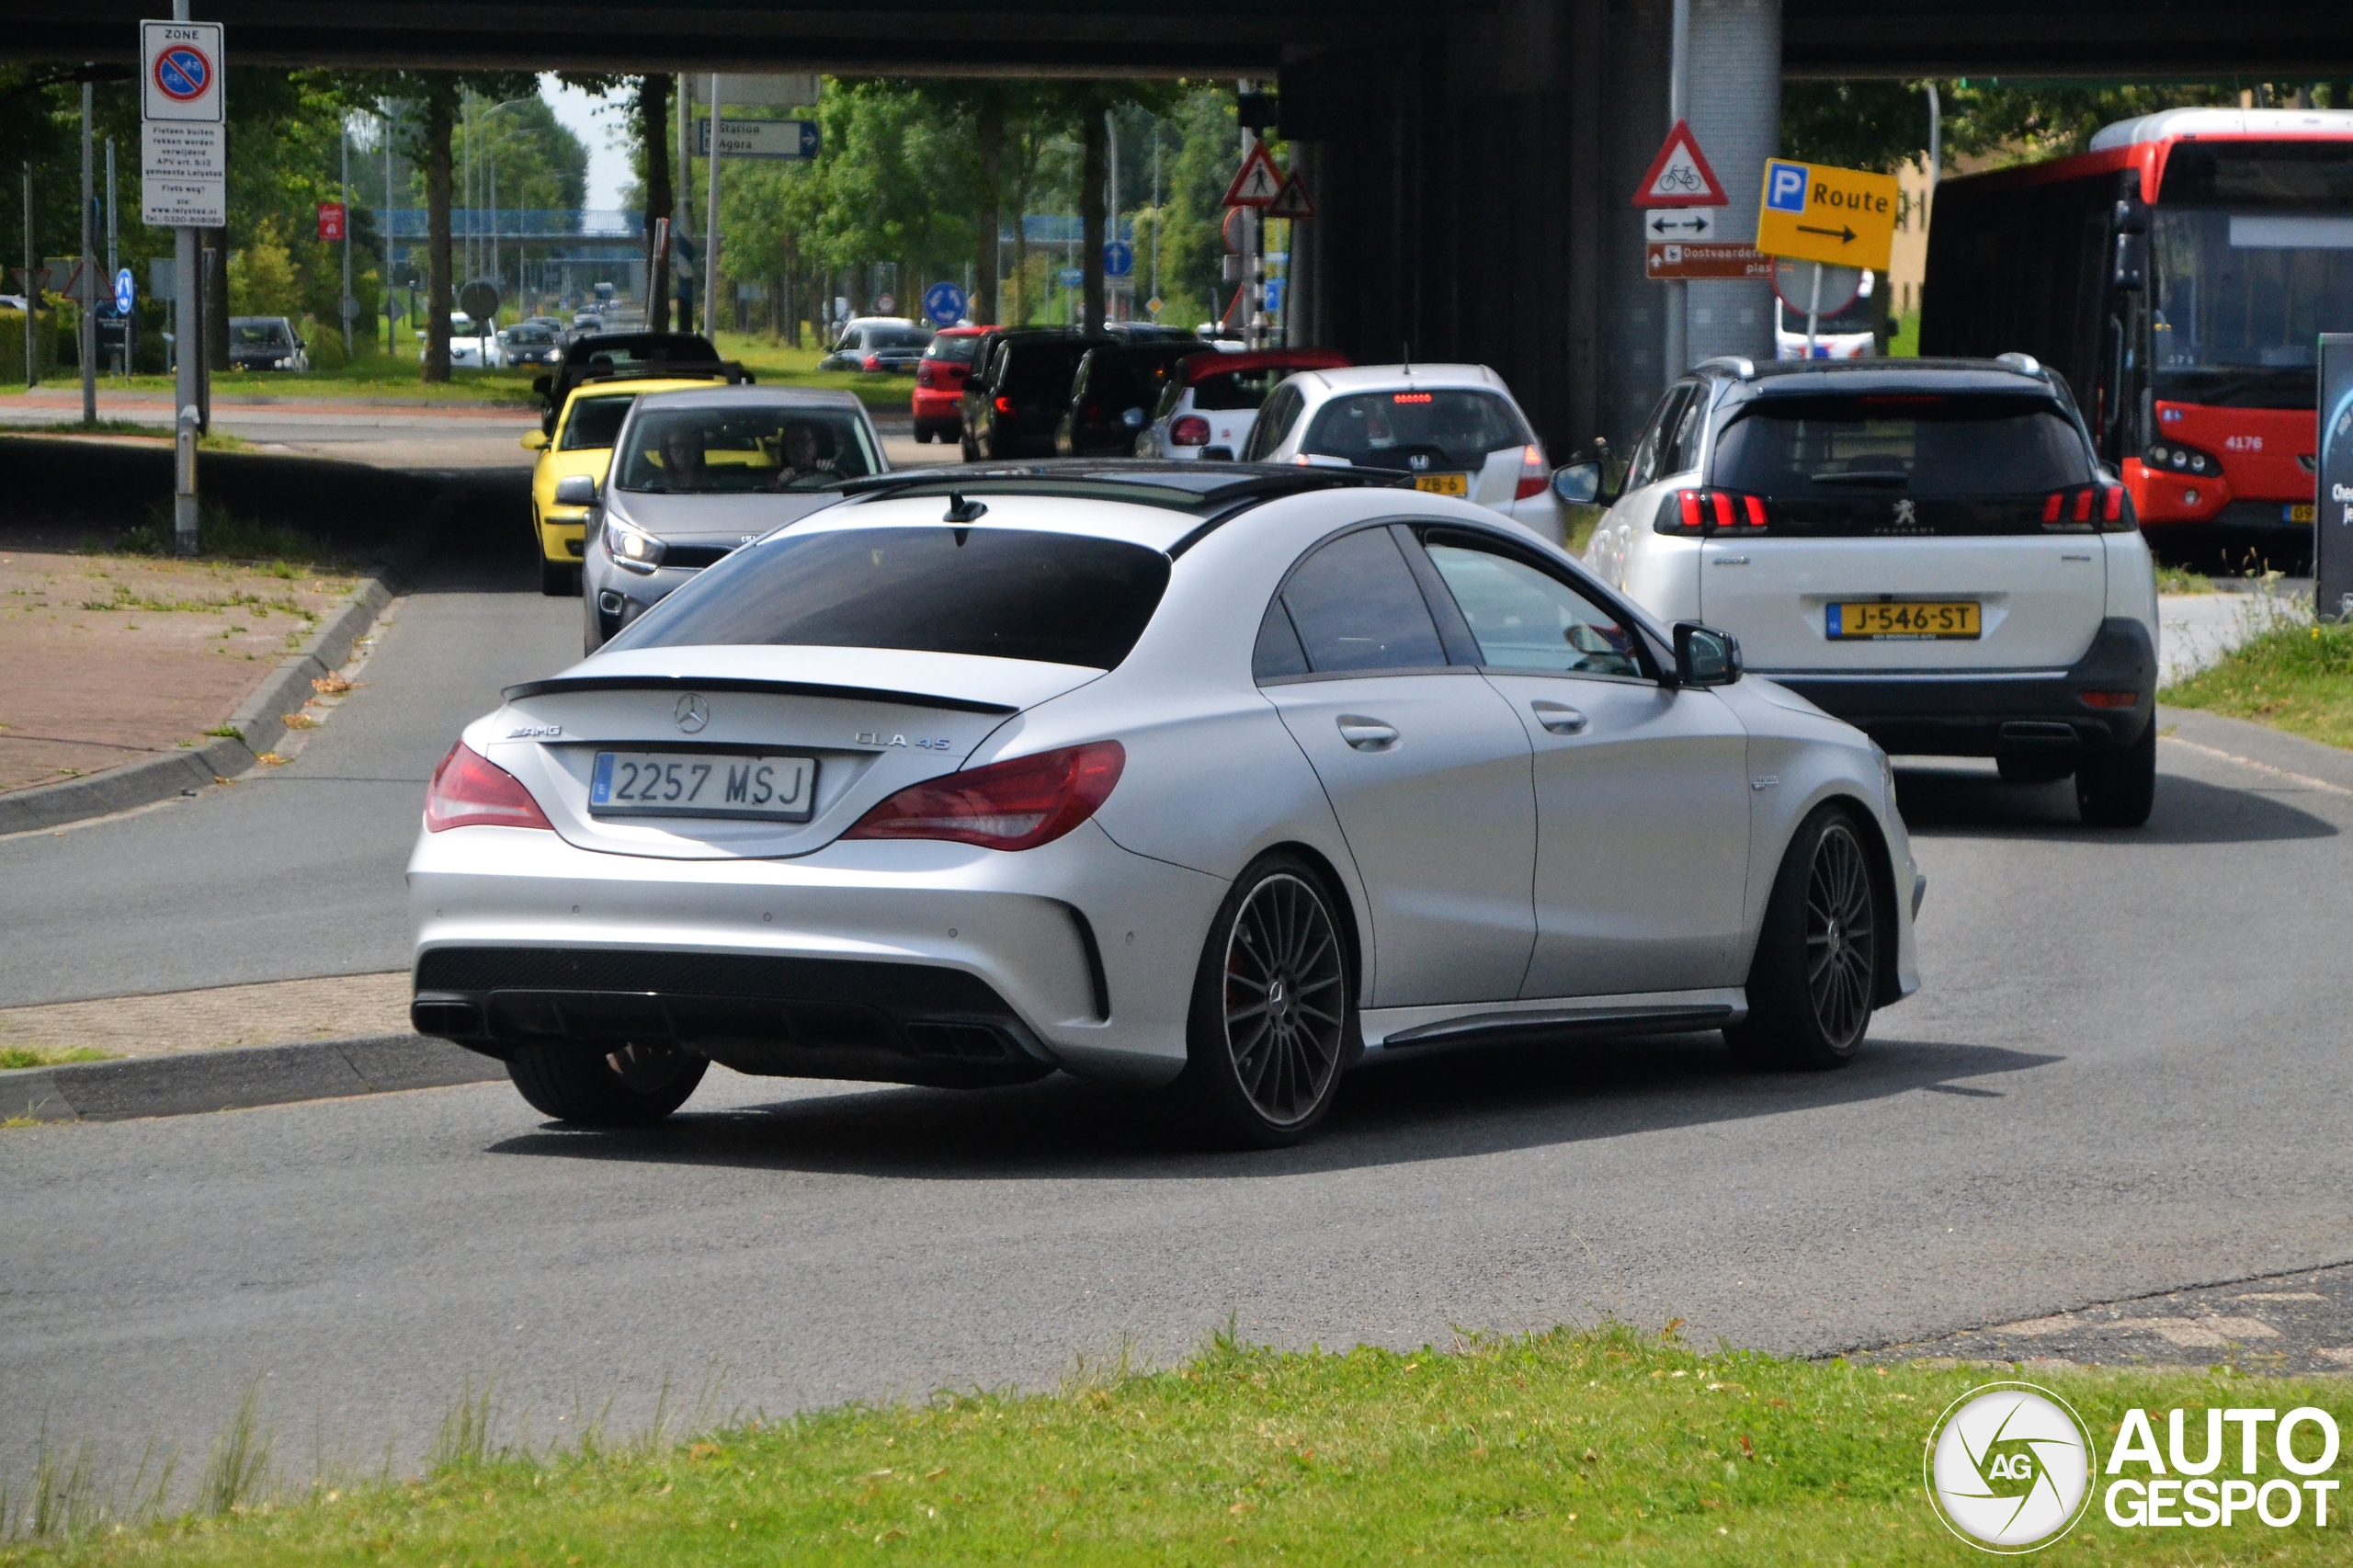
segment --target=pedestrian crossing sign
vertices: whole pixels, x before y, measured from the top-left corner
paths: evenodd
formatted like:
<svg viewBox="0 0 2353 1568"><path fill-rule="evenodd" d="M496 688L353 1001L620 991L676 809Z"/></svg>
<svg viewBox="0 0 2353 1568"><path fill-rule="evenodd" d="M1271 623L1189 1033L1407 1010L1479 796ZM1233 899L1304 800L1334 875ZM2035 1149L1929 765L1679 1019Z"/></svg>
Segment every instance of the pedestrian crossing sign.
<svg viewBox="0 0 2353 1568"><path fill-rule="evenodd" d="M1263 144L1254 140L1251 149L1224 195L1222 205L1225 207L1267 207L1281 193L1284 179Z"/></svg>

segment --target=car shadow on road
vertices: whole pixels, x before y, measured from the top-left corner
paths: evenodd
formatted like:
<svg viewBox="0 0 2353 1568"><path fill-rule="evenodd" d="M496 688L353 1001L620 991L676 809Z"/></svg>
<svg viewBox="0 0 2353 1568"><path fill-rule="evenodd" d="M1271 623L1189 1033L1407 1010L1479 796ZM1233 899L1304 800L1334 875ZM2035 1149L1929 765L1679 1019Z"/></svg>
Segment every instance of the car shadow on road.
<svg viewBox="0 0 2353 1568"><path fill-rule="evenodd" d="M2152 817L2144 827L2126 830L2086 827L2079 818L2071 780L2038 785L2006 784L1987 770L1900 767L1896 775L1899 809L1909 830L1917 837L2030 838L2112 845L2120 849L2150 846L2272 842L2335 836L2338 826L2260 790L2227 788L2161 771Z"/></svg>
<svg viewBox="0 0 2353 1568"><path fill-rule="evenodd" d="M1329 1121L1307 1145L1278 1152L1207 1150L1154 1098L1060 1076L1017 1088L969 1091L864 1087L699 1114L690 1108L654 1130L602 1131L549 1128L491 1144L491 1153L536 1157L721 1165L909 1179L1192 1179L1307 1174L1483 1155L1872 1101L1922 1090L1997 1100L2005 1090L1970 1083L2063 1060L2000 1047L1895 1039L1872 1040L1848 1068L1826 1074L1744 1071L1713 1033L1619 1042L1481 1049L1369 1064L1347 1080Z"/></svg>

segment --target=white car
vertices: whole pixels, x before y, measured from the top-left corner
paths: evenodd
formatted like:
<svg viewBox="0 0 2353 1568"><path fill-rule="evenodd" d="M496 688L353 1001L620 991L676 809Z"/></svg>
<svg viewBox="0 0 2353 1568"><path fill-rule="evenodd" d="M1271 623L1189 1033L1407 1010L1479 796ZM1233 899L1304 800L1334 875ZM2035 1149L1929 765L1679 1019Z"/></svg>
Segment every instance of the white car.
<svg viewBox="0 0 2353 1568"><path fill-rule="evenodd" d="M1859 733L1739 670L1736 648L1704 627L1663 629L1493 511L1346 473L1220 465L1069 463L983 472L903 472L848 486L847 501L726 556L578 665L509 689L437 768L407 875L415 929L414 1025L506 1062L523 1097L551 1117L593 1124L654 1121L679 1106L713 1060L745 1073L965 1086L1027 1081L1056 1070L1184 1096L1223 1140L1265 1146L1304 1136L1358 1059L1473 1040L1723 1030L1765 1060L1835 1066L1859 1048L1873 1011L1915 990L1918 876L1882 756Z"/></svg>
<svg viewBox="0 0 2353 1568"><path fill-rule="evenodd" d="M1416 490L1463 498L1514 518L1553 544L1565 543L1566 513L1554 494L1545 453L1501 377L1483 365L1402 364L1299 371L1281 382L1259 411L1239 457L1241 461L1357 466L1409 474Z"/></svg>
<svg viewBox="0 0 2353 1568"><path fill-rule="evenodd" d="M1859 727L1894 754L1992 756L2010 782L2049 782L2074 775L2081 815L2095 825L2139 826L2154 803L2157 627L2154 569L2125 490L2100 464L2066 384L2023 354L1988 361L1885 359L1756 365L1732 358L1707 361L1666 392L1631 457L1623 490L1595 530L1585 559L1597 574L1661 619L1702 619L1740 637L1752 668ZM1562 470L1563 498L1586 499L1597 486L1593 463Z"/></svg>
<svg viewBox="0 0 2353 1568"><path fill-rule="evenodd" d="M1164 385L1147 427L1137 435L1135 456L1171 460L1233 460L1245 445L1258 410L1277 385L1296 370L1346 367L1346 357L1330 350L1290 349L1256 352L1205 352L1187 358Z"/></svg>

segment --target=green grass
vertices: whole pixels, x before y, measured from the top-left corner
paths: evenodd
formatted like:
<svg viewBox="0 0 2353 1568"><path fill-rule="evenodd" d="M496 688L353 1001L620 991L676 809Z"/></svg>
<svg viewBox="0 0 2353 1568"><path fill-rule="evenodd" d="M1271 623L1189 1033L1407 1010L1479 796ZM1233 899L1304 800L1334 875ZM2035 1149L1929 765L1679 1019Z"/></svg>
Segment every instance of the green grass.
<svg viewBox="0 0 2353 1568"><path fill-rule="evenodd" d="M349 570L329 545L299 528L237 514L218 499L209 496L200 498L198 534L199 558L256 565L269 574L288 581L313 573ZM168 503L151 506L148 520L131 528L109 551L131 555L170 558L176 555L175 524ZM121 608L149 608L141 604Z"/></svg>
<svg viewBox="0 0 2353 1568"><path fill-rule="evenodd" d="M1083 1365L1051 1395L942 1394L919 1406L845 1408L786 1420L744 1422L692 1441L585 1442L561 1454L499 1446L494 1400L470 1388L450 1412L426 1475L411 1482L315 1483L298 1496L257 1504L271 1447L247 1407L213 1453L198 1513L142 1521L137 1483L114 1513L85 1475L73 1505L29 1486L13 1503L17 1535L45 1504L51 1543L0 1548L0 1564L555 1564L1071 1563L1351 1563L1865 1564L1983 1562L1933 1517L1920 1493L1923 1440L1948 1403L2009 1369L1872 1368L1696 1350L1619 1327L1474 1342L1456 1352L1280 1354L1221 1337L1182 1368L1151 1374ZM2106 1447L2126 1410L2226 1403L2287 1409L2310 1403L2353 1421L2353 1390L2339 1379L2277 1380L2174 1369L2035 1376L2074 1404ZM2108 1525L2096 1506L2049 1562L2342 1562L2341 1529L2126 1530ZM73 1456L44 1453L48 1475L71 1475Z"/></svg>
<svg viewBox="0 0 2353 1568"><path fill-rule="evenodd" d="M861 372L819 371L815 367L826 351L812 346L795 349L759 335L721 332L711 339L724 358L739 361L756 375L760 384L815 387L853 392L871 411L909 413L915 382L912 375L871 375ZM814 342L804 334L804 342Z"/></svg>
<svg viewBox="0 0 2353 1568"><path fill-rule="evenodd" d="M51 1048L17 1046L0 1046L0 1070L35 1068L72 1062L109 1060L109 1053L91 1047Z"/></svg>
<svg viewBox="0 0 2353 1568"><path fill-rule="evenodd" d="M2161 701L2256 721L2332 745L2353 748L2353 623L2316 624L2282 625L2254 638L2211 668L2160 693Z"/></svg>
<svg viewBox="0 0 2353 1568"><path fill-rule="evenodd" d="M2211 577L2188 568L2172 565L2158 565L2155 570L2158 593L2165 595L2201 595L2217 593L2218 589Z"/></svg>
<svg viewBox="0 0 2353 1568"><path fill-rule="evenodd" d="M422 383L415 358L392 358L378 355L333 369L317 369L302 374L216 371L210 380L214 395L222 397L259 394L290 399L386 397L408 400L422 398L438 402L535 404L539 400L529 388L536 368L498 370L455 369L449 383ZM97 382L99 391L176 392L174 378L164 375L136 375L129 377L100 376ZM78 379L70 371L42 381L43 389L78 388ZM5 396L24 391L22 381L0 381L0 408L5 408Z"/></svg>
<svg viewBox="0 0 2353 1568"><path fill-rule="evenodd" d="M27 422L0 422L0 435L45 437L107 436L129 436L167 440L175 439L176 431L169 426L120 419L101 419L91 424L51 424ZM224 431L215 431L199 437L199 449L209 451L252 451L252 444Z"/></svg>
<svg viewBox="0 0 2353 1568"><path fill-rule="evenodd" d="M1907 312L1900 312L1893 317L1887 352L1889 357L1917 357L1920 317L1917 310Z"/></svg>

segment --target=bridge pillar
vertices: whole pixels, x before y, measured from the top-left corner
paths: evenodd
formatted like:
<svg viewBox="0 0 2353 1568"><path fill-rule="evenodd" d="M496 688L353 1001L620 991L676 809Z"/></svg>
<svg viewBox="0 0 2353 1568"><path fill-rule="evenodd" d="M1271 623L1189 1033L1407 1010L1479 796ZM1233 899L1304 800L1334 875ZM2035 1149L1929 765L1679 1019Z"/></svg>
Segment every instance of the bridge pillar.
<svg viewBox="0 0 2353 1568"><path fill-rule="evenodd" d="M1438 13L1446 25L1414 46L1329 51L1286 62L1281 74L1282 125L1319 208L1293 262L1302 306L1292 339L1341 348L1360 363L1458 360L1486 363L1507 380L1557 461L1602 435L1625 450L1665 384L1663 290L1644 278L1643 230L1630 198L1667 128L1668 0L1492 0ZM1779 0L1694 0L1692 121L1742 217L1728 220L1735 237L1751 234L1762 164L1778 138ZM1692 353L1772 354L1769 294L1753 283L1693 287Z"/></svg>

